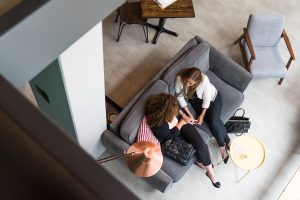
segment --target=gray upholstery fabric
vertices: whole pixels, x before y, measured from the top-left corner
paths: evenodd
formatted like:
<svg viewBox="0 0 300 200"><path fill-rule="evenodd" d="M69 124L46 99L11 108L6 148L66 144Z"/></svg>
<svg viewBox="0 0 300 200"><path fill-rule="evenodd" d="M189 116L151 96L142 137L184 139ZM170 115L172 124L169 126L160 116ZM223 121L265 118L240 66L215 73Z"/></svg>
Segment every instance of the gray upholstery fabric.
<svg viewBox="0 0 300 200"><path fill-rule="evenodd" d="M168 190L172 186L173 180L168 174L161 169L153 176L144 178L144 180L146 180L148 182L155 188L162 192L164 192Z"/></svg>
<svg viewBox="0 0 300 200"><path fill-rule="evenodd" d="M194 155L192 158L186 166L183 165L175 161L168 157L164 156L163 160L163 164L161 169L167 173L173 180L174 183L178 181L186 172L189 169L196 159L196 158Z"/></svg>
<svg viewBox="0 0 300 200"><path fill-rule="evenodd" d="M122 153L129 148L130 145L124 141L122 140L120 140L120 136L115 134L115 133L109 130L107 130L103 132L101 136L101 140L102 144L112 152L115 153Z"/></svg>
<svg viewBox="0 0 300 200"><path fill-rule="evenodd" d="M286 76L287 75L286 62L284 62L283 58L281 55L279 47L253 47L254 49L256 58L255 59L252 63L250 67L250 70L254 78L255 77L278 77L282 78ZM248 45L244 45L244 48L247 59L250 60L251 55L247 46Z"/></svg>
<svg viewBox="0 0 300 200"><path fill-rule="evenodd" d="M222 105L221 120L225 123L232 115L236 110L238 108L239 108L243 101L244 97L243 93L242 93L236 89L231 86L227 84L213 73L214 72L208 71L207 74L211 83L217 88L220 93L222 97Z"/></svg>
<svg viewBox="0 0 300 200"><path fill-rule="evenodd" d="M237 89L241 92L245 92L244 91L252 79L252 75L238 64L215 48L209 44L210 46L209 67L210 65L209 70L213 72L221 79L228 84ZM195 35L195 39L200 43L204 41L201 37Z"/></svg>
<svg viewBox="0 0 300 200"><path fill-rule="evenodd" d="M180 71L184 68L189 67L196 67L198 68L204 73L208 70L209 66L209 46L205 41L194 48L189 52L185 55L180 58L174 63L170 66L170 68L166 70L162 76L162 80L163 80L170 86L172 86L177 75L179 71Z"/></svg>
<svg viewBox="0 0 300 200"><path fill-rule="evenodd" d="M251 14L248 20L248 24L247 27L249 35L250 38L253 46L277 46L282 34L284 26L284 17L281 15L275 15L255 14Z"/></svg>
<svg viewBox="0 0 300 200"><path fill-rule="evenodd" d="M140 125L140 123L144 115L144 107L146 102L150 96L161 93L168 93L168 87L166 83L160 80L157 80L148 91L144 93L142 97L139 100L132 108L123 121L122 126L121 124L120 134L121 136L127 143L132 144L135 142L138 129Z"/></svg>

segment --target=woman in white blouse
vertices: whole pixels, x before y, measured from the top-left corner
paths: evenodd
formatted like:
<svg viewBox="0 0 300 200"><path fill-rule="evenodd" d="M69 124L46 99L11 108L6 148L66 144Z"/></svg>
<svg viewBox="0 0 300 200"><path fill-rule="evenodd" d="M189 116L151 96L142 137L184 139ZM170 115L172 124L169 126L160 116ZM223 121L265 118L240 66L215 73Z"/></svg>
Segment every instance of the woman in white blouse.
<svg viewBox="0 0 300 200"><path fill-rule="evenodd" d="M229 158L227 151L229 148L230 139L227 133L224 125L220 118L222 107L222 99L221 95L218 91L210 82L207 76L201 72L198 68L193 67L184 69L176 76L175 90L180 107L184 110L179 112L183 119L188 123L193 124L197 124L201 125L203 122L205 120L211 132L217 141L220 148L220 151L225 164L226 164ZM190 103L196 112L197 118L195 119L188 108L186 100Z"/></svg>

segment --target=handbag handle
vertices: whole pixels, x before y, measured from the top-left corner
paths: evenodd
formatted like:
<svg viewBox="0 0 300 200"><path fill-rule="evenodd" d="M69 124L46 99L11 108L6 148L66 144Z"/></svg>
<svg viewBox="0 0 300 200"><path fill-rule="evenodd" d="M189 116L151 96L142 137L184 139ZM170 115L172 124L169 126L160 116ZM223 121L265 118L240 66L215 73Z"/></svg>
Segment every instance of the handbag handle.
<svg viewBox="0 0 300 200"><path fill-rule="evenodd" d="M244 117L245 111L243 108L239 108L234 112L233 116L236 116L236 114L240 109L243 113L241 117Z"/></svg>

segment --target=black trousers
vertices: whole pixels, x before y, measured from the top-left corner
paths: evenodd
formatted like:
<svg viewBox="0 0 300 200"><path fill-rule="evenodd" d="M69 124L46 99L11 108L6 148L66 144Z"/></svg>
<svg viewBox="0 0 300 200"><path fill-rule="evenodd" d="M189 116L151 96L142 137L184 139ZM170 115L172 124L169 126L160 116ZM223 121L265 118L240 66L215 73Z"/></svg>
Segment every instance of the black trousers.
<svg viewBox="0 0 300 200"><path fill-rule="evenodd" d="M223 123L220 118L222 107L222 98L220 93L218 92L216 97L214 101L210 103L210 107L207 109L204 120L207 124L212 134L215 138L216 139L219 146L222 147L226 144L229 144L230 140L225 127ZM194 94L193 99L190 99L189 101L196 112L198 117L201 114L202 110L202 99L198 98L196 94Z"/></svg>
<svg viewBox="0 0 300 200"><path fill-rule="evenodd" d="M187 142L192 144L195 148L196 149L196 153L197 161L201 163L205 166L207 166L211 164L212 163L211 160L208 147L206 143L205 143L200 135L194 126L190 124L187 124L183 126L180 131L181 135Z"/></svg>

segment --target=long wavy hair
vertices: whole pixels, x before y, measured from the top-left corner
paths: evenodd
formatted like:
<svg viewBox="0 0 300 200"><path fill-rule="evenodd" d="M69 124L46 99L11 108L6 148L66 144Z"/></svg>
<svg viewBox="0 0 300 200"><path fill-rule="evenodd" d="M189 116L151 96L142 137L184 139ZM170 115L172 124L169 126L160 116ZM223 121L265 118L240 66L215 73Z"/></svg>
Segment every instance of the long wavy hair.
<svg viewBox="0 0 300 200"><path fill-rule="evenodd" d="M158 125L159 125L164 122L170 122L172 121L174 117L178 115L179 109L176 97L173 96L168 94L162 93L158 94L151 97L150 97L146 103L145 108L145 114L147 121L148 125L151 127Z"/></svg>
<svg viewBox="0 0 300 200"><path fill-rule="evenodd" d="M182 84L184 85L183 89L180 93L180 94L182 93L188 97L190 99L192 99L193 95L194 94L196 89L202 81L203 79L202 75L201 70L195 67L188 67L190 68L185 68L178 73L177 76L180 76ZM186 83L187 79L191 79L196 82L195 83L194 85L188 88L186 87Z"/></svg>

